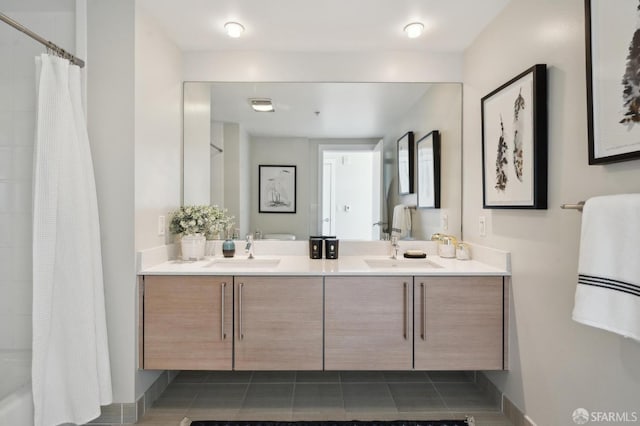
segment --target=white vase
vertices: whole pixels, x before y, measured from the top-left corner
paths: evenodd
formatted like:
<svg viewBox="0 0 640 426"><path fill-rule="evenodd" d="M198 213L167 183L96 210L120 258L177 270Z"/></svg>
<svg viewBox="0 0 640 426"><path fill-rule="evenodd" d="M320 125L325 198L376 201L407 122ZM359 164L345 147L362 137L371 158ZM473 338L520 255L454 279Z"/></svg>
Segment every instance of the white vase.
<svg viewBox="0 0 640 426"><path fill-rule="evenodd" d="M181 243L182 257L183 260L198 260L204 258L205 252L205 247L206 239L203 235L199 234L192 234L190 235L183 235L181 239Z"/></svg>

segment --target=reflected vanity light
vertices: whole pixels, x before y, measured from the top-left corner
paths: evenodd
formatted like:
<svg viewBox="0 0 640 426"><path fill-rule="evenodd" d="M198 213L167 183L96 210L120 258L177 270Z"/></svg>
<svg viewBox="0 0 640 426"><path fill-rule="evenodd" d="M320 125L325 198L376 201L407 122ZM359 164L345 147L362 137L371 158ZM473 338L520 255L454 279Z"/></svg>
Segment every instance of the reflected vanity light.
<svg viewBox="0 0 640 426"><path fill-rule="evenodd" d="M225 23L224 27L226 32L229 37L234 38L239 38L244 31L245 30L244 26L237 22L230 21L230 22Z"/></svg>
<svg viewBox="0 0 640 426"><path fill-rule="evenodd" d="M406 33L408 38L416 38L420 36L423 32L424 28L424 24L423 24L419 22L414 22L407 24L404 28L405 33Z"/></svg>
<svg viewBox="0 0 640 426"><path fill-rule="evenodd" d="M267 98L250 98L249 101L251 106L254 111L259 112L274 112L275 110L271 99Z"/></svg>

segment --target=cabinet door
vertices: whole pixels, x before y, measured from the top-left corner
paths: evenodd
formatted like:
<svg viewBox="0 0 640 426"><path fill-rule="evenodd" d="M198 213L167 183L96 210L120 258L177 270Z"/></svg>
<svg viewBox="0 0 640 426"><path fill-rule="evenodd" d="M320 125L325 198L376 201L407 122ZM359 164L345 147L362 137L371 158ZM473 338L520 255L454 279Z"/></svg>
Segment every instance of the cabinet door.
<svg viewBox="0 0 640 426"><path fill-rule="evenodd" d="M235 370L322 370L322 321L323 285L321 277L235 277L236 307Z"/></svg>
<svg viewBox="0 0 640 426"><path fill-rule="evenodd" d="M232 366L232 324L233 290L231 277L189 276L146 276L144 280L144 369L200 370L230 370Z"/></svg>
<svg viewBox="0 0 640 426"><path fill-rule="evenodd" d="M413 281L412 277L365 277L326 277L325 282L325 370L408 370L412 368L413 321L412 306L412 297Z"/></svg>
<svg viewBox="0 0 640 426"><path fill-rule="evenodd" d="M499 370L503 368L503 285L501 277L415 277L415 368L419 370Z"/></svg>

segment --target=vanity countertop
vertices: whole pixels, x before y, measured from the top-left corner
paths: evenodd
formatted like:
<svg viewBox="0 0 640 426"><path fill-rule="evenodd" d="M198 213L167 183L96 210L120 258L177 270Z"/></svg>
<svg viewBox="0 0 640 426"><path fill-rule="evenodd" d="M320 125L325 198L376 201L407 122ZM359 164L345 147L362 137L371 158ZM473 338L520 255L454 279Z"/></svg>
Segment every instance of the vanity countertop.
<svg viewBox="0 0 640 426"><path fill-rule="evenodd" d="M507 269L494 266L475 260L462 260L442 258L437 255L430 255L425 259L409 259L401 258L394 260L387 256L342 256L337 260L311 259L307 256L284 255L280 256L257 256L253 260L244 255L231 258L224 258L220 256L211 257L196 261L169 260L155 265L140 269L138 275L247 275L262 276L266 275L295 276L341 276L356 275L389 276L507 276L511 274Z"/></svg>

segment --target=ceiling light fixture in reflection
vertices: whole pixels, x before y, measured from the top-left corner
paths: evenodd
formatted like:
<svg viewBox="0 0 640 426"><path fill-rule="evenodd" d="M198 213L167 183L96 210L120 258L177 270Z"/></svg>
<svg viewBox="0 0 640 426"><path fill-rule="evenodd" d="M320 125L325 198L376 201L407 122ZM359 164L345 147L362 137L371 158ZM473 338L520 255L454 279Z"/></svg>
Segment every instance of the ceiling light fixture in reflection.
<svg viewBox="0 0 640 426"><path fill-rule="evenodd" d="M225 23L224 27L226 32L229 37L234 38L239 38L245 30L244 26L237 22L230 21L230 22Z"/></svg>
<svg viewBox="0 0 640 426"><path fill-rule="evenodd" d="M423 24L419 22L414 22L407 24L404 28L405 33L406 33L408 38L416 38L420 36L423 32L424 30L424 24Z"/></svg>

